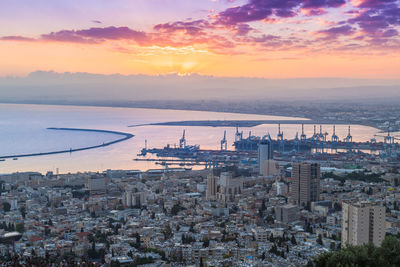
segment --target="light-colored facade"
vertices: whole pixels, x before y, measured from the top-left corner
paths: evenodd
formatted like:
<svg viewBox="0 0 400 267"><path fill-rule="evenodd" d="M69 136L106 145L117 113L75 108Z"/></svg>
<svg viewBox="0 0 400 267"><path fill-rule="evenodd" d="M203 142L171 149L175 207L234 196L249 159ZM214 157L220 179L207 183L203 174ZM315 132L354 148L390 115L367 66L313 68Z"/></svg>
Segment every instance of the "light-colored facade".
<svg viewBox="0 0 400 267"><path fill-rule="evenodd" d="M291 177L292 181L291 190L291 197L295 204L302 206L306 206L312 202L319 200L320 190L320 164L316 163L292 163L292 173Z"/></svg>
<svg viewBox="0 0 400 267"><path fill-rule="evenodd" d="M385 236L385 219L386 211L384 206L370 202L344 203L342 205L342 247L348 244L355 245L360 245L368 243L372 243L377 246L380 246Z"/></svg>
<svg viewBox="0 0 400 267"><path fill-rule="evenodd" d="M106 178L104 177L92 177L88 179L88 188L91 194L97 194L104 193L107 191L106 182Z"/></svg>
<svg viewBox="0 0 400 267"><path fill-rule="evenodd" d="M263 165L263 171L261 174L264 176L273 176L278 175L280 171L279 169L279 165L277 161L273 160L266 160Z"/></svg>
<svg viewBox="0 0 400 267"><path fill-rule="evenodd" d="M207 200L211 200L215 199L215 198L217 194L217 185L218 177L212 173L207 176L207 181L206 198Z"/></svg>
<svg viewBox="0 0 400 267"><path fill-rule="evenodd" d="M226 202L233 201L236 195L241 194L243 190L243 186L244 182L242 177L232 177L232 173L228 172L222 172L220 178L220 186L219 191L217 194L217 199L222 202Z"/></svg>
<svg viewBox="0 0 400 267"><path fill-rule="evenodd" d="M282 206L278 206L275 208L276 220L279 222L287 224L295 221L299 219L299 207L295 205L286 205Z"/></svg>

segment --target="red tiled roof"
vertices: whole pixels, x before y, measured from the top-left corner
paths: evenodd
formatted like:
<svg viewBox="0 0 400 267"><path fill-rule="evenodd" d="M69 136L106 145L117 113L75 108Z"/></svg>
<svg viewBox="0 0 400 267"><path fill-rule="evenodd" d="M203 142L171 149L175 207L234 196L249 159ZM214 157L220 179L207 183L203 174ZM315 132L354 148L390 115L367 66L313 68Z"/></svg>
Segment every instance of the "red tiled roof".
<svg viewBox="0 0 400 267"><path fill-rule="evenodd" d="M38 236L33 236L29 238L30 243L31 242L35 242L43 240L44 239Z"/></svg>
<svg viewBox="0 0 400 267"><path fill-rule="evenodd" d="M88 232L79 232L81 233L77 233L76 236L79 237L85 237L90 235L90 233Z"/></svg>

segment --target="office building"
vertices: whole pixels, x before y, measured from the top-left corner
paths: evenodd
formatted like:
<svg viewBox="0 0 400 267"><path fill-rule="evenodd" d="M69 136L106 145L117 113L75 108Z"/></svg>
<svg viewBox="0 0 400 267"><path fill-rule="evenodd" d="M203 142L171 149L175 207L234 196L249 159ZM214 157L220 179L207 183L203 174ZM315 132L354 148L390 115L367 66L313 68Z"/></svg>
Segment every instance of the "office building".
<svg viewBox="0 0 400 267"><path fill-rule="evenodd" d="M298 205L303 207L307 206L312 202L319 200L320 188L320 165L317 163L292 163L292 173L291 178L292 182L291 187L291 196L294 203Z"/></svg>
<svg viewBox="0 0 400 267"><path fill-rule="evenodd" d="M291 205L290 204L282 206L277 206L275 209L276 220L281 223L287 224L298 220L299 218L299 207L295 205Z"/></svg>
<svg viewBox="0 0 400 267"><path fill-rule="evenodd" d="M258 148L258 154L259 174L261 175L265 175L265 167L266 161L270 160L273 158L273 154L272 143L271 144L270 140L264 139L259 143Z"/></svg>
<svg viewBox="0 0 400 267"><path fill-rule="evenodd" d="M212 173L207 176L207 181L206 198L207 200L211 200L215 199L215 198L217 194L218 183L217 185L218 179L219 178Z"/></svg>

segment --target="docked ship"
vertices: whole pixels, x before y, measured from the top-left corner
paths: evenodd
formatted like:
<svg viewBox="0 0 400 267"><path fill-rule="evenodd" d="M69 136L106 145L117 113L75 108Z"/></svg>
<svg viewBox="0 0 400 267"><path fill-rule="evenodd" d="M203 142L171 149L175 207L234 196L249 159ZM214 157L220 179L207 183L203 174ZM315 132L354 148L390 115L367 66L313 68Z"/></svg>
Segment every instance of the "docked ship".
<svg viewBox="0 0 400 267"><path fill-rule="evenodd" d="M187 145L186 142L185 134L185 130L184 129L182 137L179 141L179 146L172 146L168 144L168 145L163 148L157 148L147 149L147 140L146 143L145 148L142 149L141 152L140 156L144 156L148 153L152 154L156 154L159 157L168 157L189 158L196 158L197 154L197 152L200 148L200 146L198 145Z"/></svg>

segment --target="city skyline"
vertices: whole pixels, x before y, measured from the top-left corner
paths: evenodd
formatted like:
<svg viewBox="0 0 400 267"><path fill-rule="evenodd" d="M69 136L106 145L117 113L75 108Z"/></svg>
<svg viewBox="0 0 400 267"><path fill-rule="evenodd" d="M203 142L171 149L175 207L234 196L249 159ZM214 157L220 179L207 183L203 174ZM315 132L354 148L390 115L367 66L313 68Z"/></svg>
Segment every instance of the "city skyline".
<svg viewBox="0 0 400 267"><path fill-rule="evenodd" d="M115 73L156 75L174 73L185 75L196 73L204 75L240 77L289 78L312 77L337 77L395 79L400 75L399 0L384 1L380 0L270 1L253 0L233 1L205 0L193 2L149 0L143 1L78 1L56 2L41 0L33 4L26 1L0 3L1 17L0 22L5 26L0 31L0 70L1 76L24 76L35 70L52 70L58 72L83 72L107 74Z"/></svg>

